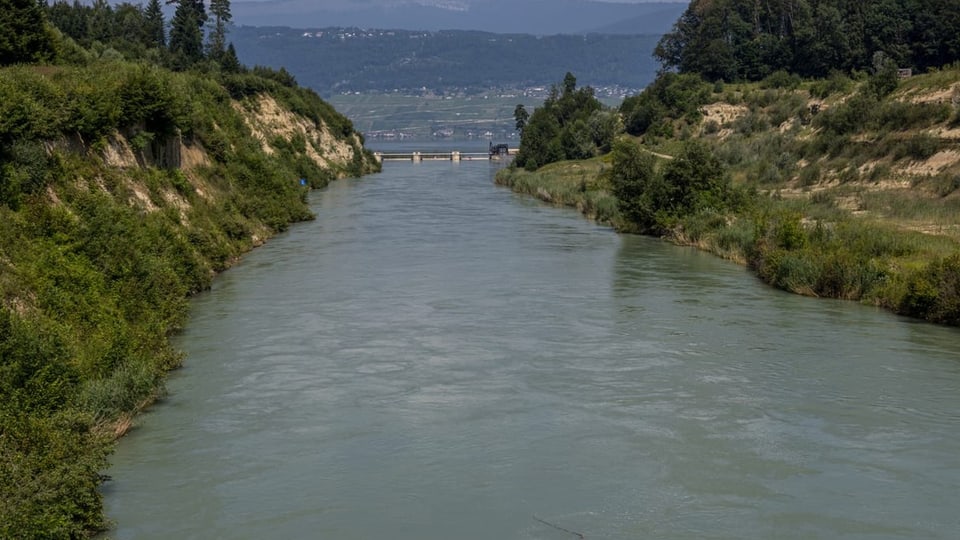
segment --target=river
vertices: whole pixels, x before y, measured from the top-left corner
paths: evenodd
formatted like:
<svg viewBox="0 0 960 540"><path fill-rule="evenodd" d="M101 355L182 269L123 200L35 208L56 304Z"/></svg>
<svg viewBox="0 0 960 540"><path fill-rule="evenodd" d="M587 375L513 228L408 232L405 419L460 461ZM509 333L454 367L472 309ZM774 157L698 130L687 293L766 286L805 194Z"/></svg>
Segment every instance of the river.
<svg viewBox="0 0 960 540"><path fill-rule="evenodd" d="M702 253L644 237L620 236L569 211L548 207L491 184L497 164L482 162L387 163L382 174L336 183L311 196L318 220L298 225L251 253L192 302L192 317L176 344L187 353L185 367L169 377L169 397L150 410L118 445L104 491L114 539L300 538L392 540L557 539L813 539L957 538L960 521L960 331L906 320L856 303L805 298L768 289L743 268Z"/></svg>

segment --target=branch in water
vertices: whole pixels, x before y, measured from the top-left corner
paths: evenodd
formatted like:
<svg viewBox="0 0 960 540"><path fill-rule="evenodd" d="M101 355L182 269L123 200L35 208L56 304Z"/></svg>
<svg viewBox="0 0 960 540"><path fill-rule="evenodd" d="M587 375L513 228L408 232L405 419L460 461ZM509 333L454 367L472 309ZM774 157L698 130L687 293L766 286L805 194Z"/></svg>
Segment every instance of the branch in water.
<svg viewBox="0 0 960 540"><path fill-rule="evenodd" d="M552 523L546 521L534 515L533 519L543 524L553 528L560 531L565 532L574 536L579 539L584 540L585 536L582 534L562 527Z"/></svg>

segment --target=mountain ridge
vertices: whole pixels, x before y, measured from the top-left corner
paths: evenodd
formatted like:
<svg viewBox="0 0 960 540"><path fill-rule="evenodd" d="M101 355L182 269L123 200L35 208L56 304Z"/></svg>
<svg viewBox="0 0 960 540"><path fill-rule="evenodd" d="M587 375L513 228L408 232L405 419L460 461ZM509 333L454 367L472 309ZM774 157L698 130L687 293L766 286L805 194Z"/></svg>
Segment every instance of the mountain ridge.
<svg viewBox="0 0 960 540"><path fill-rule="evenodd" d="M658 2L624 3L583 0L490 0L483 2L457 2L425 3L413 2L368 4L361 7L319 8L307 0L260 1L232 2L233 21L238 25L307 27L352 26L363 28L385 28L411 30L478 30L505 33L530 33L538 35L561 34L584 34L628 20L636 20L640 26L635 32L621 31L617 33L666 33L688 5L684 2Z"/></svg>
<svg viewBox="0 0 960 540"><path fill-rule="evenodd" d="M660 35L599 34L535 36L531 34L510 34L460 30L428 31L384 30L363 30L356 28L297 29L288 27L243 27L235 28L232 36L238 55L244 63L279 68L281 64L302 83L325 95L347 92L428 92L437 94L468 93L493 88L520 88L550 85L568 72L574 72L584 84L595 86L616 86L636 91L654 79L658 66L651 55Z"/></svg>

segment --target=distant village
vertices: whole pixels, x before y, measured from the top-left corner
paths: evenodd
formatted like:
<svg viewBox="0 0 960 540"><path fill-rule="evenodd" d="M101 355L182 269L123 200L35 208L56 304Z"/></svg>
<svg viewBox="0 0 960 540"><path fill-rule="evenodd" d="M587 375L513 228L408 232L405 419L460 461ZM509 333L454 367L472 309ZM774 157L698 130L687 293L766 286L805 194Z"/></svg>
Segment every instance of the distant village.
<svg viewBox="0 0 960 540"><path fill-rule="evenodd" d="M531 111L549 96L553 87L549 84L503 84L487 80L489 86L463 86L447 83L441 86L421 79L423 86L415 87L401 86L362 90L345 79L333 86L330 96L340 96L351 102L364 104L361 111L351 111L356 124L366 124L363 134L369 140L396 141L433 139L444 140L517 141L520 137L515 128L512 112L514 104L522 104ZM495 100L502 103L509 103L510 112L489 113L489 109L480 117L448 111L450 107L439 106L437 110L447 111L437 117L431 126L409 127L390 121L384 122L374 114L369 122L363 122L373 110L383 106L376 96L387 97L386 103L396 103L391 98L415 98L447 102L454 108L472 102L475 106L479 100ZM393 47L406 41L434 38L444 32L343 28L325 28L280 32L260 35L261 40L281 36L294 42L304 41L333 43L384 39L393 41ZM580 85L593 87L595 96L607 105L616 106L626 97L638 94L643 88L620 85L594 84L588 79L579 80ZM506 43L515 41L515 36L490 34L486 41ZM419 59L415 51L394 61L402 64L415 62Z"/></svg>
<svg viewBox="0 0 960 540"><path fill-rule="evenodd" d="M467 140L485 140L489 141L514 140L519 138L518 133L514 130L503 129L495 131L487 130L483 131L459 128L441 128L431 132L430 137L436 139ZM393 141L398 141L422 139L423 135L411 130L380 130L378 131L369 131L362 133L366 139Z"/></svg>
<svg viewBox="0 0 960 540"><path fill-rule="evenodd" d="M398 39L420 40L432 38L445 32L370 29L333 27L333 28L299 30L289 29L258 35L259 39L268 40L278 37L315 41L344 42L355 40ZM376 92L426 97L462 98L476 95L480 92L489 93L492 89L498 96L507 98L524 97L541 101L548 96L550 87L546 85L523 87L509 87L486 89L479 89L475 86L465 87L453 86L435 87L381 89ZM591 86L600 100L621 100L642 91L642 87L635 87L616 85L597 84L586 79L579 81L581 86ZM512 43L516 40L510 35L489 34L487 41L494 43ZM332 91L342 95L368 93L350 89ZM416 57L410 57L409 61L415 61Z"/></svg>
<svg viewBox="0 0 960 540"><path fill-rule="evenodd" d="M441 93L433 89L422 87L420 89L410 90L394 89L390 92L366 92L383 94L388 93L416 97L443 98L447 99L475 97L477 93L476 88L453 88L447 89ZM498 88L490 89L486 94L501 98L529 98L541 101L549 95L550 87L546 86L534 86L523 88ZM643 88L630 88L617 85L595 86L585 83L594 89L594 95L601 99L613 99L618 101L641 92ZM362 95L364 92L354 91L341 91L339 95Z"/></svg>

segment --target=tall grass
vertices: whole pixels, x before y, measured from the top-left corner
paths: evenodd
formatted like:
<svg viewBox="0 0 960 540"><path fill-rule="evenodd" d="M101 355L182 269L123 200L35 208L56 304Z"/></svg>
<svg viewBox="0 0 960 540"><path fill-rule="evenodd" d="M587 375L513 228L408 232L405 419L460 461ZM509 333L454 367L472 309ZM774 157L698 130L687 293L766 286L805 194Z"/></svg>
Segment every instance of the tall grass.
<svg viewBox="0 0 960 540"><path fill-rule="evenodd" d="M532 196L554 205L571 207L575 208L588 217L602 223L614 225L622 222L617 205L617 199L611 194L609 182L603 173L610 169L602 157L580 162L562 162L549 165L535 172L531 172L515 168L509 168L499 171L496 177L496 183L510 188L514 191Z"/></svg>

